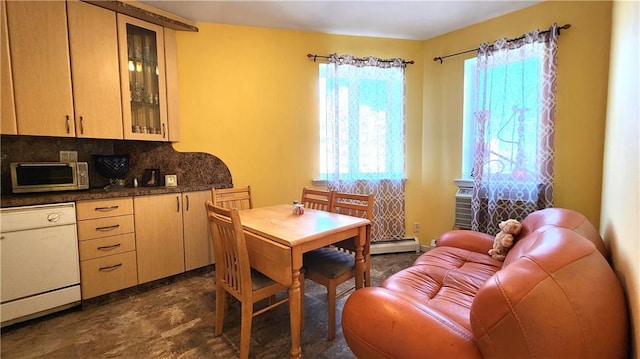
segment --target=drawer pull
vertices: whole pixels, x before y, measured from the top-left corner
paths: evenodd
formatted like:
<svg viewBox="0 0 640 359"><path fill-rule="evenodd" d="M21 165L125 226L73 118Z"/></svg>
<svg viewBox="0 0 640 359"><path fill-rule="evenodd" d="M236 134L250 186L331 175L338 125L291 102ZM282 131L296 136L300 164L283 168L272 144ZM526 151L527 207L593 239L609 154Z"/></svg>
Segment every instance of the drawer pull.
<svg viewBox="0 0 640 359"><path fill-rule="evenodd" d="M121 263L114 265L105 267L101 267L100 266L99 271L112 271L122 266L122 263Z"/></svg>
<svg viewBox="0 0 640 359"><path fill-rule="evenodd" d="M117 248L121 246L121 244L120 243L116 244L107 246L101 246L97 248L97 250L104 251L109 251Z"/></svg>
<svg viewBox="0 0 640 359"><path fill-rule="evenodd" d="M106 212L114 210L119 208L118 204L113 206L107 207L96 207L95 210L96 211Z"/></svg>
<svg viewBox="0 0 640 359"><path fill-rule="evenodd" d="M96 231L110 231L115 229L119 227L121 225L117 224L116 225L101 227L96 227Z"/></svg>

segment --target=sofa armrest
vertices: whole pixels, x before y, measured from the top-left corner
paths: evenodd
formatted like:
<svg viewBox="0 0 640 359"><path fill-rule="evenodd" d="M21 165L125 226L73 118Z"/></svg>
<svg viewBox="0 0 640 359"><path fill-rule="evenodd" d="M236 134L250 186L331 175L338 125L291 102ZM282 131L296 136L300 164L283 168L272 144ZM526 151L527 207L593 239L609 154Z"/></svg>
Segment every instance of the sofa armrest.
<svg viewBox="0 0 640 359"><path fill-rule="evenodd" d="M470 331L440 314L436 311L393 291L377 287L368 287L353 292L345 303L342 316L342 327L345 338L350 348L358 358L481 358L480 352L474 341Z"/></svg>
<svg viewBox="0 0 640 359"><path fill-rule="evenodd" d="M530 234L518 243L519 248L509 253L514 258L480 287L471 306L470 321L473 334L480 349L486 357L505 358L521 358L525 357L548 358L628 358L628 314L623 290L614 272L601 254L590 241L569 229L550 226Z"/></svg>
<svg viewBox="0 0 640 359"><path fill-rule="evenodd" d="M487 254L488 250L493 247L494 237L484 233L468 230L453 230L443 234L437 239L436 244L437 247L444 246L455 247L484 254Z"/></svg>

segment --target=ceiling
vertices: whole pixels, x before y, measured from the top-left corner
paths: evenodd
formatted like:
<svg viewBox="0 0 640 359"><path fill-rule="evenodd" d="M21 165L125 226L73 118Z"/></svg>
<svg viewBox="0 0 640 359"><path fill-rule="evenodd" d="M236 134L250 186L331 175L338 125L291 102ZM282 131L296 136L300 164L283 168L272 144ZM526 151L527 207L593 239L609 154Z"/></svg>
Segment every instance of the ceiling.
<svg viewBox="0 0 640 359"><path fill-rule="evenodd" d="M341 1L334 0L324 1L309 1L273 0L251 1L237 0L233 1L203 0L139 0L141 2L172 13L193 21L200 22L251 26L308 31L335 34L394 38L416 40L424 40L536 4L543 0L521 1L491 1L487 0L465 1Z"/></svg>

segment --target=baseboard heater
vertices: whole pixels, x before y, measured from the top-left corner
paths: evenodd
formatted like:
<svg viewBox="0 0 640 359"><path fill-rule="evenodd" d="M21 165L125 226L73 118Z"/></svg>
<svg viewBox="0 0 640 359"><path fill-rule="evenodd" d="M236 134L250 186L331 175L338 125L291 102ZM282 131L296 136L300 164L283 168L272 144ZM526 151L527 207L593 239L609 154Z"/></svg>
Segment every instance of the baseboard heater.
<svg viewBox="0 0 640 359"><path fill-rule="evenodd" d="M404 252L413 252L420 253L420 244L417 238L413 237L397 240L392 240L372 242L371 245L370 253L373 254L399 253Z"/></svg>

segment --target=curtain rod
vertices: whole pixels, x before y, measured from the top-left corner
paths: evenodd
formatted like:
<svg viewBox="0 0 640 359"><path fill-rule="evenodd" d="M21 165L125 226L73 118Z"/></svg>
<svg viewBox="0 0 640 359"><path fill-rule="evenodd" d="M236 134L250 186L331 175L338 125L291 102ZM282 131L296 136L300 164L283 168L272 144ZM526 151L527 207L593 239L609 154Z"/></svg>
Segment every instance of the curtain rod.
<svg viewBox="0 0 640 359"><path fill-rule="evenodd" d="M330 56L326 56L314 54L307 54L306 56L316 62L317 58L321 58L328 59L329 57ZM403 64L414 64L414 61L410 60L412 61L403 61ZM393 62L393 60L378 60L381 62ZM359 61L365 60L365 58L354 58Z"/></svg>
<svg viewBox="0 0 640 359"><path fill-rule="evenodd" d="M434 56L433 61L438 61L442 64L443 63L443 59L460 55L472 52L477 51L480 49L478 48L474 48L476 49L472 49L456 53L443 56L435 57ZM566 24L557 28L557 35L560 35L560 30L566 30L570 28L572 24ZM520 40L524 38L524 36L520 36L520 37L509 39L506 41L511 42ZM544 30L546 31L541 31L540 34L544 34L549 32L551 30Z"/></svg>

